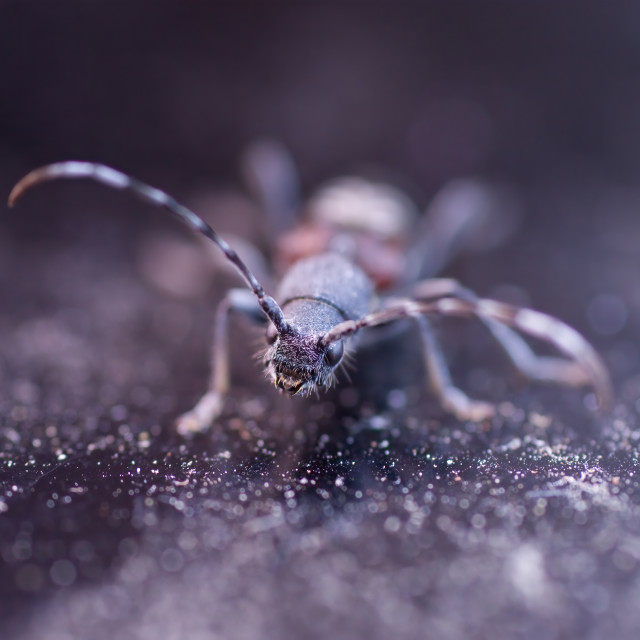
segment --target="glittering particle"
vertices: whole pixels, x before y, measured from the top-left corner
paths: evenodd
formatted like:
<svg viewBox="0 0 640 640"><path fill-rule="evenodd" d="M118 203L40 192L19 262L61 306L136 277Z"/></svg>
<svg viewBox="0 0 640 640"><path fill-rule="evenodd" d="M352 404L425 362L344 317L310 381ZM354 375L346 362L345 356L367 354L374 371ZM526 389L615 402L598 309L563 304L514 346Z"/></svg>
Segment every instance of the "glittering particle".
<svg viewBox="0 0 640 640"><path fill-rule="evenodd" d="M174 573L180 571L184 564L184 560L182 552L179 549L171 548L164 550L160 558L160 566L166 571Z"/></svg>
<svg viewBox="0 0 640 640"><path fill-rule="evenodd" d="M71 585L75 582L77 575L77 571L75 565L70 561L65 559L61 559L55 561L51 567L50 572L50 576L53 583L61 587L67 587Z"/></svg>
<svg viewBox="0 0 640 640"><path fill-rule="evenodd" d="M628 317L628 311L627 306L623 299L616 295L606 293L602 293L595 296L590 302L587 308L587 317L592 328L598 333L605 336L615 335L620 332L626 324Z"/></svg>

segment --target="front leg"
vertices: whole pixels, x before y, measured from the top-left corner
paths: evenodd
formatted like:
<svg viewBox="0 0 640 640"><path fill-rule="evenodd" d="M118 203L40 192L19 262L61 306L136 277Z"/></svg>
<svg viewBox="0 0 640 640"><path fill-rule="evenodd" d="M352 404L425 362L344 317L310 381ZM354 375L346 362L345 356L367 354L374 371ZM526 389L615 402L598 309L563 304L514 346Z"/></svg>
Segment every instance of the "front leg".
<svg viewBox="0 0 640 640"><path fill-rule="evenodd" d="M176 422L176 428L179 433L184 436L206 431L210 428L213 422L222 412L224 400L228 392L230 379L228 349L228 320L231 312L240 312L256 324L265 324L266 318L253 292L245 289L231 289L219 304L216 312L212 353L212 372L209 389L192 409L179 417Z"/></svg>

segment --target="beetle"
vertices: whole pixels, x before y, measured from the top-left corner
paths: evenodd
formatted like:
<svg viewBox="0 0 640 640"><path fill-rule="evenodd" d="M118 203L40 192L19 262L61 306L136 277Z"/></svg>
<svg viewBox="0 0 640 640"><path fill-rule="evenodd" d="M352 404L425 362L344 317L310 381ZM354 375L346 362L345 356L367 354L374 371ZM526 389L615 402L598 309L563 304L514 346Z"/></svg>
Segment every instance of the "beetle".
<svg viewBox="0 0 640 640"><path fill-rule="evenodd" d="M440 316L475 317L488 329L516 370L528 379L575 387L592 385L601 408L611 404L612 394L608 371L595 350L579 332L549 314L488 299L481 299L453 279L434 277L453 256L484 234L484 245L490 244L506 225L497 225L487 211L497 204L490 189L473 180L458 181L446 186L429 207L417 232L410 200L392 186L360 178L343 178L328 184L309 201L307 218L300 222L295 219L296 182L290 158L280 146L265 143L252 148L245 158L245 174L270 217L270 227L278 233L276 258L285 272L273 297L267 294L256 276L236 252L210 225L167 193L100 163L73 161L59 162L33 170L19 181L8 196L11 207L25 191L42 182L70 178L88 178L119 190L128 190L147 202L165 208L214 243L245 280L247 289L230 289L218 306L215 318L212 373L209 388L192 410L177 418L177 430L184 435L209 429L222 410L229 387L228 323L231 312L241 313L257 324L266 324L263 361L267 376L283 394L304 396L333 384L339 367L363 330L411 317L419 326L429 387L445 411L462 420L481 421L492 416L496 407L488 402L471 399L454 384L428 318ZM536 355L520 333L548 342L563 355L554 357ZM418 240L406 247L408 237L415 233ZM395 286L402 294L384 294Z"/></svg>

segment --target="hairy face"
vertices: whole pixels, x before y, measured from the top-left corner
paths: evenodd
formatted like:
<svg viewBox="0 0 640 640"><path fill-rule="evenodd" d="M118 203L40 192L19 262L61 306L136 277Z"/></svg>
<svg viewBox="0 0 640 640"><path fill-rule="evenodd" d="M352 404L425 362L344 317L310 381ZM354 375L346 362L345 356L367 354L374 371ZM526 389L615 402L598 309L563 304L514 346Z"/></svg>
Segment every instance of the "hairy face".
<svg viewBox="0 0 640 640"><path fill-rule="evenodd" d="M343 343L339 341L326 346L320 344L321 335L305 335L293 330L283 334L268 333L267 339L271 344L265 356L265 363L267 374L278 389L290 395L307 395L318 387L330 386L334 371L341 361L343 356Z"/></svg>

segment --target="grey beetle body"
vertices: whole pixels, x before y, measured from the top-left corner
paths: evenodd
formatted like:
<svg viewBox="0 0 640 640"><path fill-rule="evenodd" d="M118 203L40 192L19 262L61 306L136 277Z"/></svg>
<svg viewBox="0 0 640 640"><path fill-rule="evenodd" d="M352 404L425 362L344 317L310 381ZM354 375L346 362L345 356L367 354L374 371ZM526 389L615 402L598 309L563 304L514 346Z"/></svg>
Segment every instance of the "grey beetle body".
<svg viewBox="0 0 640 640"><path fill-rule="evenodd" d="M429 388L446 411L463 420L483 420L493 415L494 405L472 399L454 385L429 321L430 316L475 317L487 328L515 369L528 379L576 387L592 385L602 407L610 403L611 393L608 371L593 348L577 331L550 315L479 298L454 280L432 277L456 254L481 242L488 245L501 233L491 227L495 222L492 211L499 207L492 191L475 181L456 181L442 190L425 214L421 228L410 229L414 218L405 196L391 188L359 179L335 181L311 202L311 220L292 226L291 188L296 183L290 174L292 164L280 149L259 148L248 165L267 214L273 217L271 227L279 232L279 262L287 268L273 299L239 256L207 223L166 193L101 164L73 161L53 164L34 170L17 183L9 197L10 206L29 188L41 182L62 178L90 178L116 189L133 191L141 199L166 209L217 245L246 281L248 289L231 289L218 306L215 322L213 369L210 386L195 407L178 419L178 432L185 434L208 429L221 412L229 386L228 326L230 313L239 312L253 321L267 323L264 363L268 376L278 389L289 395L304 395L332 383L349 341L362 330L411 317L418 327ZM566 357L538 357L517 331L548 342ZM381 298L378 291L402 284L403 295Z"/></svg>

